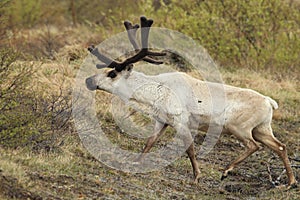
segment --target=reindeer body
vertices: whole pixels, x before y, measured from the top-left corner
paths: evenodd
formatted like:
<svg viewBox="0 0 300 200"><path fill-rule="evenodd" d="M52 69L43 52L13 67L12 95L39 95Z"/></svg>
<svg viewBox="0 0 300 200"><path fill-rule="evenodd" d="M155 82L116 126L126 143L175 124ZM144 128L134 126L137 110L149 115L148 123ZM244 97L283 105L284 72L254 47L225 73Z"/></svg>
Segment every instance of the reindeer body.
<svg viewBox="0 0 300 200"><path fill-rule="evenodd" d="M115 88L109 92L117 95L126 102L141 111L145 112L153 117L158 121L166 123L171 126L175 126L179 122L174 119L181 119L196 116L199 121L199 125L205 127L210 125L223 126L225 132L230 132L230 127L239 125L240 126L254 128L265 123L270 123L272 118L272 107L277 110L278 106L277 103L269 97L263 95L253 90L240 88L222 84L202 81L194 78L184 73L176 72L166 73L154 76L148 76L140 72L132 71L126 79L120 79L114 84ZM211 90L214 90L215 93L225 93L225 98L223 104L224 109L218 112L214 110L212 103ZM187 115L185 118L181 115ZM223 117L225 120L223 123Z"/></svg>
<svg viewBox="0 0 300 200"><path fill-rule="evenodd" d="M186 145L186 151L190 159L193 169L195 180L196 183L200 177L200 172L194 151L194 146L191 136L190 129L197 129L199 125L204 131L209 127L217 127L222 128L222 132L233 134L245 145L246 151L243 153L226 168L222 176L223 180L233 168L260 148L258 143L262 143L277 153L283 162L285 167L288 178L288 186L296 185L296 181L287 155L286 146L275 138L272 132L271 123L273 110L278 108L277 103L272 99L253 90L235 87L218 83L205 82L194 78L184 73L176 72L166 73L154 76L148 76L142 73L133 71L132 64L141 60L156 64L163 63L146 56L164 56L164 53L153 52L148 50L148 41L149 29L153 22L152 20L148 20L144 17L141 17L141 26L145 28L141 30L142 46L138 53L122 62L118 62L114 61L100 53L97 48L93 47L89 48L90 52L106 64L96 65L100 69L99 74L93 76L86 79L86 85L88 89L93 90L100 89L119 96L123 101L135 109L148 114L154 118L156 122L152 136L148 138L146 145L141 155L138 160L143 159L144 155L149 152L153 145L164 132L167 126L171 126L180 131L182 139ZM135 37L136 31L139 26L126 21L124 24L127 30L130 41L135 49L139 49Z"/></svg>
<svg viewBox="0 0 300 200"><path fill-rule="evenodd" d="M199 126L201 130L206 131L209 126L222 126L222 132L235 135L247 148L246 152L229 165L223 174L222 179L238 164L259 149L258 142L264 144L275 151L283 160L286 167L290 185L296 183L287 155L285 145L278 141L274 136L272 132L271 123L273 110L278 108L276 101L253 90L247 89L216 83L202 81L194 78L184 73L176 72L165 73L154 76L150 76L129 69L121 72L113 79L106 77L107 69L103 69L104 72L87 79L87 84L91 89L93 84L98 89L107 91L118 96L126 103L136 109L153 117L156 121L154 133L148 140L143 152L145 154L149 151L168 125L179 129L179 125L192 129ZM224 93L225 96L222 109L215 109L212 103L211 90L215 93ZM199 179L200 173L193 150L188 149L187 152L190 157L194 171L195 181ZM139 160L143 158L142 155Z"/></svg>

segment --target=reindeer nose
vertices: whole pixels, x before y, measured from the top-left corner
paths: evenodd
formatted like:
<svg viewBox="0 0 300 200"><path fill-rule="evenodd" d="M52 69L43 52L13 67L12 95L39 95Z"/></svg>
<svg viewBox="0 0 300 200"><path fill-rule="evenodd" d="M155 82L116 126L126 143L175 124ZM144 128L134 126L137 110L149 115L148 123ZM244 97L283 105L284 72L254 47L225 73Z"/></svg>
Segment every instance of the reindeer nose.
<svg viewBox="0 0 300 200"><path fill-rule="evenodd" d="M90 78L87 78L86 81L86 85L88 89L92 91L97 89L97 86L95 85L93 80L91 76Z"/></svg>

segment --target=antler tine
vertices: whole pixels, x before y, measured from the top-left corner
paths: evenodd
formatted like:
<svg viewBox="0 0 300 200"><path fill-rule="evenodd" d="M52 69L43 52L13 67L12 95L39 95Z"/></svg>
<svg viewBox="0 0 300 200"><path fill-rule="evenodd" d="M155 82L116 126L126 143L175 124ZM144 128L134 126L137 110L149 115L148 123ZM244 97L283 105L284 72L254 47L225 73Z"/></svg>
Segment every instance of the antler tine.
<svg viewBox="0 0 300 200"><path fill-rule="evenodd" d="M141 31L142 49L148 49L148 41L150 28L153 23L153 20L151 19L148 20L146 17L142 16L140 19L141 25L141 29L142 27Z"/></svg>
<svg viewBox="0 0 300 200"><path fill-rule="evenodd" d="M139 50L140 49L138 44L136 40L136 35L137 29L140 27L138 26L140 25L136 24L133 26L131 22L127 21L126 22L125 20L124 25L127 31L128 37L135 50Z"/></svg>
<svg viewBox="0 0 300 200"><path fill-rule="evenodd" d="M142 45L142 49L149 49L148 44L149 35L150 27L152 26L153 22L153 20L151 19L147 20L147 18L143 16L140 19L141 23L141 27ZM167 54L158 52L153 52L148 50L147 54L150 56L164 56ZM157 62L159 62L158 60Z"/></svg>
<svg viewBox="0 0 300 200"><path fill-rule="evenodd" d="M114 68L119 64L116 62L104 55L99 52L98 48L94 48L96 47L93 45L91 45L88 49L91 53L92 54L97 57L97 59L101 61L106 64L98 64L95 66L99 69L107 67L110 68Z"/></svg>

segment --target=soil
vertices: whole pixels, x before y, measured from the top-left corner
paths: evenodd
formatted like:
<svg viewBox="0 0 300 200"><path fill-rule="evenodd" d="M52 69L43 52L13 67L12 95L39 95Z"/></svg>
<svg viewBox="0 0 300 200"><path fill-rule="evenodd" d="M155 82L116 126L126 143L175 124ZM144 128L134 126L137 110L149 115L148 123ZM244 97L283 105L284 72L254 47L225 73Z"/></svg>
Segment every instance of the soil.
<svg viewBox="0 0 300 200"><path fill-rule="evenodd" d="M57 175L50 175L41 171L32 171L28 170L26 175L29 177L30 181L37 185L39 189L30 190L19 184L17 179L7 176L0 172L0 190L3 197L10 199L117 199L210 199L214 197L221 199L269 199L269 193L278 192L270 181L270 175L274 181L283 172L283 167L279 159L271 151L260 151L249 158L232 172L228 178L223 181L220 180L221 172L225 167L238 153L243 151L243 147L234 139L228 136L222 136L223 142L219 142L211 153L200 161L200 169L203 174L198 184L194 184L192 180L192 171L187 156L184 156L174 163L165 168L160 171L142 174L130 174L110 169L91 157L82 155L82 162L78 163L84 167L86 171L72 172L72 175L61 174ZM297 188L290 190L284 194L300 197ZM300 180L299 174L300 170L295 168L296 179ZM287 181L285 174L280 181L280 183L286 183ZM267 169L266 161L262 161L266 159L270 167L270 174ZM201 140L201 136L195 139L196 145Z"/></svg>

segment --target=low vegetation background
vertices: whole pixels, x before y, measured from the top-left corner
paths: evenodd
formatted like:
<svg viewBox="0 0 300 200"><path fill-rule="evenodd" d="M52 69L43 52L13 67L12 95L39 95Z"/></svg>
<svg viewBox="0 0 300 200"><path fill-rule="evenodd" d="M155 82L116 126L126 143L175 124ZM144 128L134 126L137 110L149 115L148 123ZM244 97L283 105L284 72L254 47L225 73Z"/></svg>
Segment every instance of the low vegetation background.
<svg viewBox="0 0 300 200"><path fill-rule="evenodd" d="M91 44L97 44L114 34L124 31L122 23L126 19L137 22L142 14L155 20L155 26L179 31L191 37L206 49L219 66L225 84L254 89L275 99L280 104L273 117L273 126L276 137L286 144L296 178L300 182L300 16L300 2L296 0L258 0L254 1L236 0L184 0L104 0L100 1L74 0L0 0L0 199L212 199L300 199L299 189L284 191L276 189L272 186L271 181L288 182L282 163L274 153L265 148L252 156L240 165L227 180L220 181L221 173L227 164L243 151L242 145L233 137L223 136L211 153L199 162L202 174L199 184L192 184L192 171L188 158L184 156L162 170L144 174L129 174L109 168L93 158L82 145L74 127L72 119L72 85L77 71L88 54L86 47ZM110 139L125 149L139 152L146 141L130 137L117 128L109 109L112 96L103 92L97 92L99 120ZM170 129L168 134L159 141L155 148L163 146L172 136ZM195 139L197 152L205 135L200 132ZM172 65L182 65L181 57L170 57Z"/></svg>

